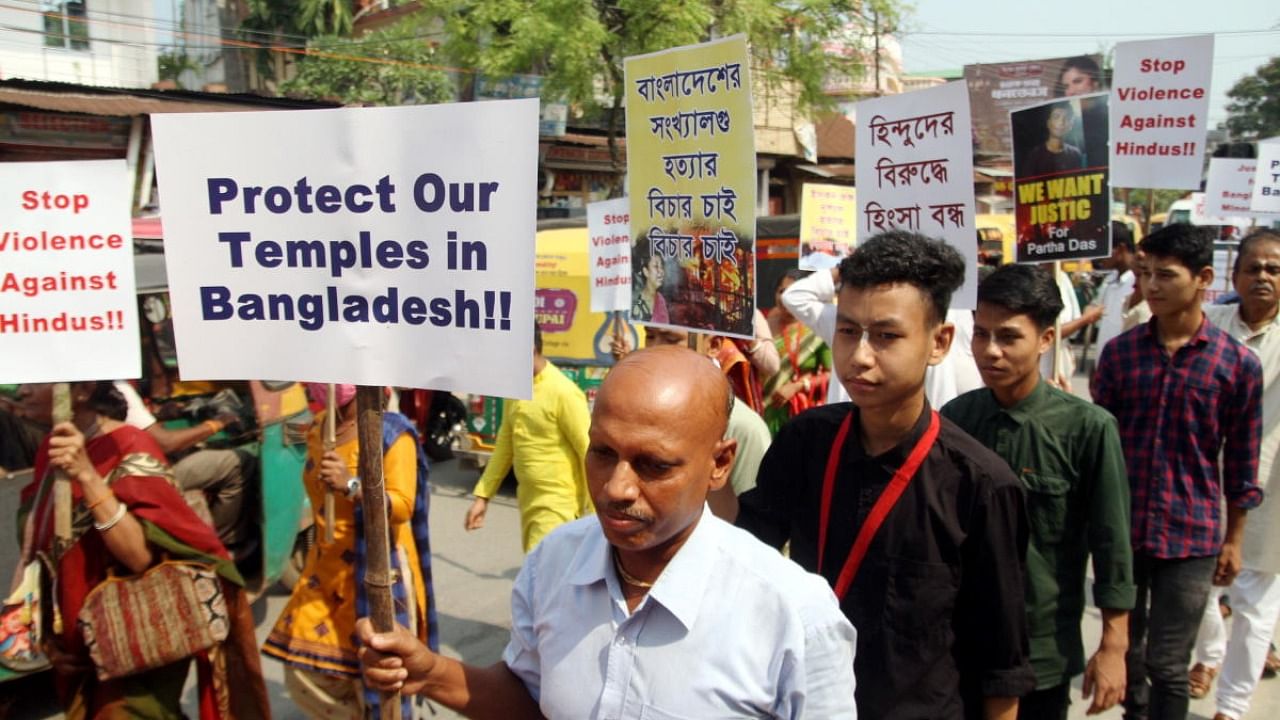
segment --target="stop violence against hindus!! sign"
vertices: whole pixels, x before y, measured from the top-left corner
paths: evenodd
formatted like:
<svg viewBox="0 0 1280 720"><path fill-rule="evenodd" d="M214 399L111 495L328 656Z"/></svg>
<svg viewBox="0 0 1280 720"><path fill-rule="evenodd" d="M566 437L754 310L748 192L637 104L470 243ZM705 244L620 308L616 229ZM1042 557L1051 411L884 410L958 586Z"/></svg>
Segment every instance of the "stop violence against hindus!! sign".
<svg viewBox="0 0 1280 720"><path fill-rule="evenodd" d="M631 306L631 275L630 198L617 198L587 205L589 238L590 283L590 308L592 312L629 311Z"/></svg>
<svg viewBox="0 0 1280 720"><path fill-rule="evenodd" d="M0 235L0 377L7 382L46 382L137 378L141 372L130 214L130 177L124 160L0 164L0 216L5 219Z"/></svg>
<svg viewBox="0 0 1280 720"><path fill-rule="evenodd" d="M1115 50L1115 62L1110 102L1111 185L1121 187L1193 189L1200 188L1214 47L1213 34L1189 37L1118 43Z"/></svg>
<svg viewBox="0 0 1280 720"><path fill-rule="evenodd" d="M420 387L524 398L531 396L535 219L538 100L523 99L460 104L305 111L171 115L153 117L158 175L165 203L166 256L179 360L185 376L219 379L267 378Z"/></svg>

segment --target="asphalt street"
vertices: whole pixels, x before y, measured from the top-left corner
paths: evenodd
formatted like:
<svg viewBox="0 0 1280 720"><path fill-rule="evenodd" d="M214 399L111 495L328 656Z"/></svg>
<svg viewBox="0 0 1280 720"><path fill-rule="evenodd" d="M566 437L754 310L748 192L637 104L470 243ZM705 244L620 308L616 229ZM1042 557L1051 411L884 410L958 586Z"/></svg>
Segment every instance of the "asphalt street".
<svg viewBox="0 0 1280 720"><path fill-rule="evenodd" d="M490 504L485 528L469 534L462 529L462 519L470 501L468 493L479 473L452 460L434 465L431 524L436 594L444 652L472 663L487 664L499 661L509 628L509 592L521 561L518 515L509 487ZM12 713L13 720L50 720L63 717L56 711L48 685L37 682L0 686L0 694L20 693L23 704ZM274 717L278 720L304 720L305 716L293 706L284 688L281 664L265 658L263 664ZM0 483L0 507L5 516L0 528L0 572L6 578L15 561L8 509L16 506L17 487L12 483ZM1280 679L1262 680L1248 719L1280 718ZM262 599L256 608L259 640L266 636L288 597L279 588ZM1086 649L1096 648L1100 630L1100 617L1096 608L1088 608L1084 623ZM1214 713L1212 696L1193 703L1191 719L1211 720ZM1080 700L1078 678L1072 693L1071 719L1084 718L1087 704ZM419 718L454 718L459 716L442 708L422 707ZM188 685L188 714L194 719L194 683ZM1115 708L1097 718L1121 718L1121 712Z"/></svg>

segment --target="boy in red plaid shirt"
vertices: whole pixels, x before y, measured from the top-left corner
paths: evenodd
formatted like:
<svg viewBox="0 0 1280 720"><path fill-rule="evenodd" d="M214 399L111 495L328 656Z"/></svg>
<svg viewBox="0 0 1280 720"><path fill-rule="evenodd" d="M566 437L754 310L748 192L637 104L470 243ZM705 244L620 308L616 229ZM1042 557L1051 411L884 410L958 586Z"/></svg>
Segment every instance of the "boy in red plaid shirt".
<svg viewBox="0 0 1280 720"><path fill-rule="evenodd" d="M1125 717L1129 720L1185 719L1189 706L1187 668L1210 584L1229 585L1241 566L1240 548L1247 510L1262 502L1257 476L1262 420L1262 376L1260 363L1247 348L1207 321L1201 309L1204 291L1212 281L1212 238L1196 226L1174 224L1157 231L1140 244L1148 259L1139 278L1154 319L1115 338L1102 350L1093 384L1094 399L1118 419L1131 488L1134 573L1138 588L1137 603L1131 618ZM1224 537L1219 509L1224 494L1228 505Z"/></svg>

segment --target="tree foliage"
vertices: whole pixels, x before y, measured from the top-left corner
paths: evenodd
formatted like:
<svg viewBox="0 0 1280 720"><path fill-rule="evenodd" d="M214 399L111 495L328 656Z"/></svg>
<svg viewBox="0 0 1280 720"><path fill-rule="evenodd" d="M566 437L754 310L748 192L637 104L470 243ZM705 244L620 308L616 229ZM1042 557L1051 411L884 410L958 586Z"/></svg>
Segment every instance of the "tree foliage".
<svg viewBox="0 0 1280 720"><path fill-rule="evenodd" d="M450 77L435 65L438 60L432 47L418 36L416 23L402 23L363 35L358 40L325 35L308 43L308 54L296 63L296 75L280 85L283 93L318 98L330 98L349 104L403 105L443 102L454 97L454 85Z"/></svg>
<svg viewBox="0 0 1280 720"><path fill-rule="evenodd" d="M178 82L182 73L189 70L194 72L199 68L194 61L180 47L169 51L160 52L157 56L158 74L159 80L171 80Z"/></svg>
<svg viewBox="0 0 1280 720"><path fill-rule="evenodd" d="M1229 99L1226 109L1230 115L1225 124L1233 137L1242 140L1258 140L1280 135L1280 56L1276 56L1260 67L1254 74L1241 79L1226 92Z"/></svg>
<svg viewBox="0 0 1280 720"><path fill-rule="evenodd" d="M862 54L828 52L830 42L868 47L869 32L859 31L874 19L874 30L882 35L896 28L906 6L884 0L546 0L424 0L424 9L444 21L447 53L459 64L493 76L535 72L545 77L544 96L558 96L584 110L621 108L624 57L741 33L747 34L753 55L753 71L769 90L785 83L794 88L800 110L828 106L829 100L822 90L829 72L860 77L864 60Z"/></svg>

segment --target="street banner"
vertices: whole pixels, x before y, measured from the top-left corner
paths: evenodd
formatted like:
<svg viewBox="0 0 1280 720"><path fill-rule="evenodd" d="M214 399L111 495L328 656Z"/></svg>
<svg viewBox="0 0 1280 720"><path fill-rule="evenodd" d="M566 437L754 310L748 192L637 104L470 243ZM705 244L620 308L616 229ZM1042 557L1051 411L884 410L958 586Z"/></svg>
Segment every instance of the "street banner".
<svg viewBox="0 0 1280 720"><path fill-rule="evenodd" d="M1010 113L1014 152L1015 190L1015 216L1017 231L1016 262L1037 262L1104 257L1110 254L1110 195L1107 164L1089 155L1088 147L1107 145L1107 93L1054 100Z"/></svg>
<svg viewBox="0 0 1280 720"><path fill-rule="evenodd" d="M1012 152L1008 116L1011 110L1040 103L1050 99L1094 93L1105 89L1100 68L1102 64L1101 54L990 64L965 65L964 74L969 93L973 128L974 153L1008 155Z"/></svg>
<svg viewBox="0 0 1280 720"><path fill-rule="evenodd" d="M755 251L756 169L749 61L745 35L625 59L627 151L632 247L632 320L644 324L702 330L748 339L753 336Z"/></svg>
<svg viewBox="0 0 1280 720"><path fill-rule="evenodd" d="M965 259L965 283L952 299L952 307L969 310L976 306L977 256L969 99L966 88L958 83L948 83L934 88L861 101L855 106L858 118L867 124L856 135L857 236L860 242L887 230L902 229L945 240L956 248Z"/></svg>
<svg viewBox="0 0 1280 720"><path fill-rule="evenodd" d="M590 308L592 312L630 311L631 303L631 276L630 201L627 197L587 204L590 274Z"/></svg>
<svg viewBox="0 0 1280 720"><path fill-rule="evenodd" d="M1114 70L1110 102L1111 184L1119 187L1199 189L1207 129L1208 109L1214 50L1214 35L1208 35L1117 43L1115 50Z"/></svg>
<svg viewBox="0 0 1280 720"><path fill-rule="evenodd" d="M1259 141L1257 166L1250 204L1251 211L1261 213L1280 213L1280 137Z"/></svg>
<svg viewBox="0 0 1280 720"><path fill-rule="evenodd" d="M123 159L89 161L0 163L0 215L5 221L0 236L0 379L13 383L133 379L141 375L140 346L130 213L132 178Z"/></svg>
<svg viewBox="0 0 1280 720"><path fill-rule="evenodd" d="M799 268L803 270L828 270L836 265L851 252L856 236L856 189L850 186L814 183L807 183L803 185L801 209Z"/></svg>
<svg viewBox="0 0 1280 720"><path fill-rule="evenodd" d="M179 363L184 377L215 379L282 379L428 388L521 398L531 396L535 219L538 100L521 99L456 104L322 110L160 115L152 117L158 176L165 207L166 254Z"/></svg>
<svg viewBox="0 0 1280 720"><path fill-rule="evenodd" d="M1211 158L1204 192L1205 200L1204 214L1211 218L1220 219L1211 223L1240 225L1240 220L1245 218L1280 219L1280 212L1270 213L1253 211L1250 204L1256 180L1257 160L1236 158Z"/></svg>

